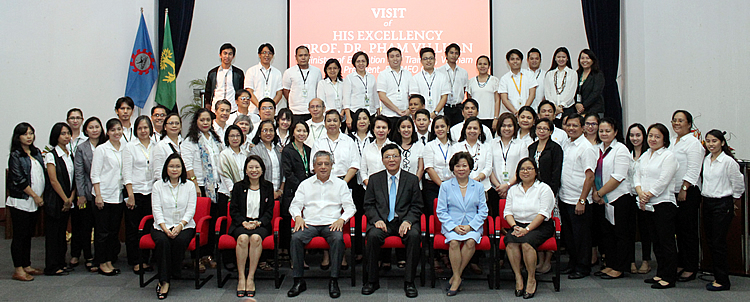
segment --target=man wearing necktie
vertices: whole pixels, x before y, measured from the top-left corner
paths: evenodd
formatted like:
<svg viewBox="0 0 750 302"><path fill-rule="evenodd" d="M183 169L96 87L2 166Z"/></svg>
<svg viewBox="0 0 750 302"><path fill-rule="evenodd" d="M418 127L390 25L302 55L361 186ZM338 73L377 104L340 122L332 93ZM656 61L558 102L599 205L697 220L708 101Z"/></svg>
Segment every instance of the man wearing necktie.
<svg viewBox="0 0 750 302"><path fill-rule="evenodd" d="M381 149L382 160L386 169L371 176L365 194L364 207L368 222L366 237L366 265L368 269L368 282L363 285L362 294L367 295L374 293L379 287L378 262L381 246L387 236L400 236L406 250L406 261L404 290L407 297L413 298L419 296L414 281L416 273L416 265L419 261L420 239L420 233L419 226L423 203L419 186L419 179L414 175L400 169L401 163L401 156L397 144L388 144Z"/></svg>

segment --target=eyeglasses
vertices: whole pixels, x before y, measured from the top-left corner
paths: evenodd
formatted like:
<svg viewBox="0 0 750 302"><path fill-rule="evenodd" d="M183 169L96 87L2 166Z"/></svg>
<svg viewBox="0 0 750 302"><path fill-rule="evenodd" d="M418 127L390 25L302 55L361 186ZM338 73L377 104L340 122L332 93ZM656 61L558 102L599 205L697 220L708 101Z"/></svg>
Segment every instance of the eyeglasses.
<svg viewBox="0 0 750 302"><path fill-rule="evenodd" d="M519 171L524 172L531 172L535 170L533 167L526 167L524 168L520 168Z"/></svg>
<svg viewBox="0 0 750 302"><path fill-rule="evenodd" d="M386 155L388 156L383 156L384 159L390 160L394 159L398 159L402 156L398 155Z"/></svg>
<svg viewBox="0 0 750 302"><path fill-rule="evenodd" d="M67 119L72 120L83 120L83 117L79 117L75 116L76 117L70 117Z"/></svg>
<svg viewBox="0 0 750 302"><path fill-rule="evenodd" d="M156 117L164 117L167 115L165 114L154 114L151 116Z"/></svg>
<svg viewBox="0 0 750 302"><path fill-rule="evenodd" d="M546 132L550 131L550 128L546 128L539 127L535 128L539 131Z"/></svg>
<svg viewBox="0 0 750 302"><path fill-rule="evenodd" d="M175 126L179 126L180 124L180 122L168 122L164 124L167 124L165 125Z"/></svg>
<svg viewBox="0 0 750 302"><path fill-rule="evenodd" d="M591 126L589 127L598 126L598 123L594 122L587 122L586 121L585 126Z"/></svg>
<svg viewBox="0 0 750 302"><path fill-rule="evenodd" d="M260 108L262 110L274 110L274 107L270 106L265 106Z"/></svg>
<svg viewBox="0 0 750 302"><path fill-rule="evenodd" d="M273 55L275 54L269 51L264 51L259 54L264 55Z"/></svg>

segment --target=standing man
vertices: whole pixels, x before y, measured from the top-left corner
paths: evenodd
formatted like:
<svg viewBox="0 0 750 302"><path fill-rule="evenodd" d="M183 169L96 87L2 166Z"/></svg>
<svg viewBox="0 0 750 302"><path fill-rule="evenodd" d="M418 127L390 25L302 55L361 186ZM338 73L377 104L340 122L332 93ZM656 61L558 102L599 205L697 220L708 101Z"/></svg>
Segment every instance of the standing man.
<svg viewBox="0 0 750 302"><path fill-rule="evenodd" d="M225 131L227 127L227 122L230 116L231 107L231 103L227 100L221 100L215 103L215 109L216 117L213 122L213 128L216 133L219 137L223 145L224 142L224 137Z"/></svg>
<svg viewBox="0 0 750 302"><path fill-rule="evenodd" d="M119 98L116 102L115 108L115 112L119 121L121 122L123 130L122 136L120 140L123 145L127 144L130 141L136 137L135 133L133 131L133 126L130 121L134 107L134 103L132 99L128 96L124 96Z"/></svg>
<svg viewBox="0 0 750 302"><path fill-rule="evenodd" d="M462 118L461 122L454 125L450 129L451 138L455 141L459 140L463 129L464 123L468 118L475 117L478 115L479 110L479 106L477 101L472 98L465 100L461 110ZM491 140L493 138L491 130L487 124L482 122L480 119L480 124L482 124L482 129L486 138ZM491 121L490 124L491 127Z"/></svg>
<svg viewBox="0 0 750 302"><path fill-rule="evenodd" d="M152 124L154 129L154 133L156 141L160 140L162 130L164 125L163 124L167 114L168 110L165 106L160 104L157 104L151 108L151 116Z"/></svg>
<svg viewBox="0 0 750 302"><path fill-rule="evenodd" d="M288 297L295 297L306 290L306 284L304 278L304 267L305 245L309 243L313 237L320 236L325 238L330 247L330 269L329 294L331 298L337 298L341 295L338 285L339 270L345 251L343 232L344 224L357 212L348 186L345 181L331 175L334 160L329 152L321 150L315 153L313 157L314 177L310 177L300 183L288 211L295 221L291 243L291 255L293 267L294 284L287 293Z"/></svg>
<svg viewBox="0 0 750 302"><path fill-rule="evenodd" d="M460 56L460 48L456 43L452 43L446 47L445 53L447 64L438 68L438 72L444 73L450 83L451 89L451 93L449 93L444 110L446 116L447 116L451 126L457 124L461 119L461 110L460 105L465 98L465 93L468 82L468 72L456 64Z"/></svg>
<svg viewBox="0 0 750 302"><path fill-rule="evenodd" d="M322 99L315 98L310 101L308 109L311 115L311 119L305 121L309 127L309 134L305 144L312 147L315 142L326 134L324 119L324 115L326 110L325 104Z"/></svg>
<svg viewBox="0 0 750 302"><path fill-rule="evenodd" d="M259 46L258 50L259 64L258 64L247 69L244 86L250 93L250 98L249 113L258 114L258 105L260 100L264 98L270 98L278 105L282 97L282 73L276 68L271 65L275 52L274 47L269 43L264 43Z"/></svg>
<svg viewBox="0 0 750 302"><path fill-rule="evenodd" d="M387 50L387 56L389 67L385 68L378 76L377 81L377 87L378 95L382 105L381 110L381 114L387 117L391 125L395 124L399 117L409 114L408 105L408 99L410 92L410 84L412 80L412 75L410 71L401 68L402 57L400 49L394 47Z"/></svg>
<svg viewBox="0 0 750 302"><path fill-rule="evenodd" d="M528 71L521 68L523 59L523 55L519 49L512 49L506 53L506 60L511 70L501 77L497 92L500 94L502 104L507 110L516 115L522 106L531 106L535 98L537 84L533 74Z"/></svg>
<svg viewBox="0 0 750 302"><path fill-rule="evenodd" d="M211 111L219 100L230 99L235 96L235 92L243 88L244 78L244 72L239 68L232 65L236 52L235 47L229 43L225 43L220 47L219 56L220 54L221 65L214 68L209 71L207 75L204 98L204 107ZM237 110L236 103L231 109L231 113Z"/></svg>
<svg viewBox="0 0 750 302"><path fill-rule="evenodd" d="M319 68L309 65L309 50L306 46L302 45L296 48L295 53L295 57L298 64L286 70L283 75L282 85L283 89L283 96L287 99L288 107L293 112L293 124L300 120L306 121L312 117L307 107L309 103L316 95L317 83L322 80L322 74Z"/></svg>
<svg viewBox="0 0 750 302"><path fill-rule="evenodd" d="M418 177L406 171L401 171L401 153L397 144L387 144L381 150L382 161L386 169L370 176L368 185L365 193L364 208L368 223L366 235L366 252L367 282L363 285L362 294L369 295L379 289L379 274L378 262L381 246L387 236L399 236L405 246L406 254L406 261L404 290L407 297L412 298L417 297L418 293L414 281L416 273L416 266L420 256L420 219L423 204Z"/></svg>
<svg viewBox="0 0 750 302"><path fill-rule="evenodd" d="M435 72L435 51L429 47L425 47L420 50L421 63L423 67L419 74L415 75L409 88L411 94L421 94L426 100L426 107L431 113L433 119L438 115L443 114L443 109L447 101L448 96L451 92L451 86L446 74L439 72Z"/></svg>
<svg viewBox="0 0 750 302"><path fill-rule="evenodd" d="M537 108L541 102L545 97L544 90L544 83L547 71L540 68L541 60L541 52L536 48L531 48L527 54L527 62L529 69L528 71L534 76L536 81L538 85L536 89L535 98L532 103L532 108Z"/></svg>
<svg viewBox="0 0 750 302"><path fill-rule="evenodd" d="M415 116L414 120L416 128L418 142L425 146L429 140L430 128L431 125L430 112L425 109L418 109L414 115Z"/></svg>

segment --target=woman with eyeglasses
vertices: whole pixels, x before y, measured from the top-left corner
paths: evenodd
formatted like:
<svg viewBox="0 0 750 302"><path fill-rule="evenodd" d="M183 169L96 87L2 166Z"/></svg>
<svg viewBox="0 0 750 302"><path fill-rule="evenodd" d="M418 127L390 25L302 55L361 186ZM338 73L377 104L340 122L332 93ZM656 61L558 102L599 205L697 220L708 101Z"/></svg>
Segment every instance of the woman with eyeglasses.
<svg viewBox="0 0 750 302"><path fill-rule="evenodd" d="M165 118L159 141L154 146L152 150L153 154L149 164L152 172L154 182L161 180L162 169L167 157L173 153L180 154L182 141L181 132L181 118L178 113L174 112L168 114Z"/></svg>

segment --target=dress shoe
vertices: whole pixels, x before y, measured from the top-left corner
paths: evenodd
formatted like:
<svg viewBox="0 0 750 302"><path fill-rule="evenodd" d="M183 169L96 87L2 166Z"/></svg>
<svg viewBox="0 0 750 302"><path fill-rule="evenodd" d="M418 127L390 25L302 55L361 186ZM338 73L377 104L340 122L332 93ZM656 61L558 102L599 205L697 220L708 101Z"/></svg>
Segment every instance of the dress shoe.
<svg viewBox="0 0 750 302"><path fill-rule="evenodd" d="M575 272L568 275L568 279L580 279L588 276L590 274L586 274L578 272Z"/></svg>
<svg viewBox="0 0 750 302"><path fill-rule="evenodd" d="M597 277L602 277L600 276L607 275L601 271L597 271L592 274Z"/></svg>
<svg viewBox="0 0 750 302"><path fill-rule="evenodd" d="M523 295L523 299L530 299L534 297L535 293L536 292L532 293L526 292Z"/></svg>
<svg viewBox="0 0 750 302"><path fill-rule="evenodd" d="M574 269L572 268L566 268L562 270L559 272L562 274L570 274L574 272Z"/></svg>
<svg viewBox="0 0 750 302"><path fill-rule="evenodd" d="M656 289L665 289L675 287L675 283L669 283L665 285L661 285L663 284L657 282L651 285L651 288Z"/></svg>
<svg viewBox="0 0 750 302"><path fill-rule="evenodd" d="M717 283L713 283L713 282L706 285L706 289L709 291L723 291L730 290L731 285L721 285Z"/></svg>
<svg viewBox="0 0 750 302"><path fill-rule="evenodd" d="M330 263L325 265L321 264L320 267L320 269L326 271L324 270L328 270L330 267Z"/></svg>
<svg viewBox="0 0 750 302"><path fill-rule="evenodd" d="M331 279L329 282L329 295L330 297L335 299L340 297L341 293L339 288L337 279Z"/></svg>
<svg viewBox="0 0 750 302"><path fill-rule="evenodd" d="M298 296L298 295L306 290L306 282L302 279L296 279L291 289L287 292L287 296L289 297L293 297Z"/></svg>
<svg viewBox="0 0 750 302"><path fill-rule="evenodd" d="M678 277L678 282L686 282L691 281L696 279L696 275L697 275L695 272L690 275L691 276L685 277L681 277L683 276Z"/></svg>
<svg viewBox="0 0 750 302"><path fill-rule="evenodd" d="M370 295L380 288L380 287L379 283L367 283L363 285L361 292L364 295Z"/></svg>
<svg viewBox="0 0 750 302"><path fill-rule="evenodd" d="M406 297L411 298L415 298L418 296L418 292L414 282L405 282L404 287L404 289Z"/></svg>
<svg viewBox="0 0 750 302"><path fill-rule="evenodd" d="M601 279L607 280L620 279L625 277L624 273L620 273L620 275L618 276L613 276L606 274L601 275Z"/></svg>
<svg viewBox="0 0 750 302"><path fill-rule="evenodd" d="M98 273L105 276L116 276L117 274L118 273L114 270L110 271L111 272L106 272L100 269L99 271L98 269Z"/></svg>
<svg viewBox="0 0 750 302"><path fill-rule="evenodd" d="M26 273L32 275L43 275L43 271L39 269L35 268L31 268L28 270L26 270Z"/></svg>
<svg viewBox="0 0 750 302"><path fill-rule="evenodd" d="M659 283L657 282L660 281L653 278L646 278L648 279L644 279L644 283L651 284Z"/></svg>
<svg viewBox="0 0 750 302"><path fill-rule="evenodd" d="M519 297L523 296L524 292L523 290L515 290L514 295L516 296L514 297Z"/></svg>
<svg viewBox="0 0 750 302"><path fill-rule="evenodd" d="M35 278L31 275L27 273L22 275L21 274L13 273L12 278L12 279L22 281L33 281L34 279Z"/></svg>

